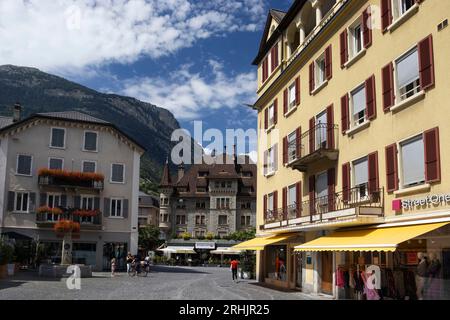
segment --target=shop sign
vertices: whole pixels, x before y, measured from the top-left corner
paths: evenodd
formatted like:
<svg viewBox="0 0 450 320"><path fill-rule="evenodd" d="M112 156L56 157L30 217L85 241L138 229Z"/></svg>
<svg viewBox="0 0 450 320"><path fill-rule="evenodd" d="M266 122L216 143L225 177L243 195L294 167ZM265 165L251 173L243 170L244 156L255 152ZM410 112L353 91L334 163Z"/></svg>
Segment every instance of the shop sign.
<svg viewBox="0 0 450 320"><path fill-rule="evenodd" d="M430 195L426 197L418 199L409 199L405 200L399 199L393 200L392 205L392 211L401 211L402 209L409 210L425 208L431 206L429 205L436 206L441 206L450 205L450 194L446 194L444 195Z"/></svg>
<svg viewBox="0 0 450 320"><path fill-rule="evenodd" d="M196 242L195 245L195 249L206 250L214 250L216 249L216 245L215 242Z"/></svg>

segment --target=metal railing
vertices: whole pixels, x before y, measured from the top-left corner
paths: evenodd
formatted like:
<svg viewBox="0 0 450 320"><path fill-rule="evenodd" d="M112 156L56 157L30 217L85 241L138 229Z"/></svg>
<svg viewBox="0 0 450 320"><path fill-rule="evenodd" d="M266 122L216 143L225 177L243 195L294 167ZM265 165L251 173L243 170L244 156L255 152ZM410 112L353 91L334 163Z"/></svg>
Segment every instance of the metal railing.
<svg viewBox="0 0 450 320"><path fill-rule="evenodd" d="M100 190L104 190L104 181L88 180L82 181L63 179L57 177L47 176L38 176L38 182L40 186L54 186L63 187L80 188L84 188Z"/></svg>
<svg viewBox="0 0 450 320"><path fill-rule="evenodd" d="M301 135L301 136L288 143L288 158L290 162L304 158L316 152L316 151L327 150L331 151L338 150L338 138L339 134L337 125L333 124L319 123L312 128Z"/></svg>
<svg viewBox="0 0 450 320"><path fill-rule="evenodd" d="M55 223L60 220L69 220L80 223L81 227L85 225L102 226L102 213L98 213L97 215L90 217L82 217L73 213L79 209L59 208L63 210L63 214L41 213L36 213L36 223L41 224L51 224Z"/></svg>
<svg viewBox="0 0 450 320"><path fill-rule="evenodd" d="M357 187L344 191L338 192L328 196L320 197L297 204L291 205L285 208L273 210L267 210L265 213L265 223L268 224L278 222L293 220L295 219L309 217L310 219L304 223L320 222L331 219L359 215L358 211L347 214L339 214L339 211L344 211L353 208L379 208L384 209L384 188L368 191L368 188ZM365 213L364 215L382 216L384 210L381 210L381 213ZM324 215L335 212L338 214L334 217L328 217Z"/></svg>

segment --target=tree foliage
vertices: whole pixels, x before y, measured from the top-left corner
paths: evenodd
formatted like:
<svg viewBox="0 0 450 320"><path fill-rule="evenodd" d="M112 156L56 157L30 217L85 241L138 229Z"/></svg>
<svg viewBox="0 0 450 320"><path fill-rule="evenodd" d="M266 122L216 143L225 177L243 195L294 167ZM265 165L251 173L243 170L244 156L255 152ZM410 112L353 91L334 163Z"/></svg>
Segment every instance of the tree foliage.
<svg viewBox="0 0 450 320"><path fill-rule="evenodd" d="M151 226L146 226L139 229L139 246L144 249L147 250L153 250L160 246L163 242L164 241L159 239L160 231L158 227L149 225Z"/></svg>

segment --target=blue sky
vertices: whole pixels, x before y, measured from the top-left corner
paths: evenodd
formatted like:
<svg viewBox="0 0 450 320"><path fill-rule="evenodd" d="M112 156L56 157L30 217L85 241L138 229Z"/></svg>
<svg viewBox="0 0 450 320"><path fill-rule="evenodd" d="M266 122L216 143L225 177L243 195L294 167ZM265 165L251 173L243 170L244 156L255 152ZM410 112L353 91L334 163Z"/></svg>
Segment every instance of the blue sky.
<svg viewBox="0 0 450 320"><path fill-rule="evenodd" d="M36 67L48 72L57 74L102 92L111 92L130 96L168 109L173 112L183 128L192 130L193 121L203 120L203 129L216 128L223 130L230 128L256 128L256 113L241 105L254 102L256 98L256 69L251 63L256 54L269 7L287 9L292 1L240 0L191 1L187 0L74 0L70 1L40 0L1 0L0 13L3 18L0 22L0 64L12 64ZM257 148L253 143L251 150Z"/></svg>

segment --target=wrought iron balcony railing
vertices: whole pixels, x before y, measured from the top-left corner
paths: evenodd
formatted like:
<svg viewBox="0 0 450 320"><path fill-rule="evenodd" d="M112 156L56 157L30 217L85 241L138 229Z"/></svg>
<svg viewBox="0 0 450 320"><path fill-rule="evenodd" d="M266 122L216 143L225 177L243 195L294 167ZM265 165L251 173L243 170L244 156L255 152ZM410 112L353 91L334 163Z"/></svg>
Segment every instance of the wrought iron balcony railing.
<svg viewBox="0 0 450 320"><path fill-rule="evenodd" d="M328 221L334 219L359 215L358 211L345 212L347 209L356 208L378 208L382 209L374 213L364 213L365 216L383 216L384 202L384 188L369 191L368 188L357 187L329 195L324 197L320 197L297 204L274 210L267 210L265 213L265 224L293 220L308 217L307 221L304 218L302 223L308 223ZM337 213L332 215L327 215L331 213Z"/></svg>

